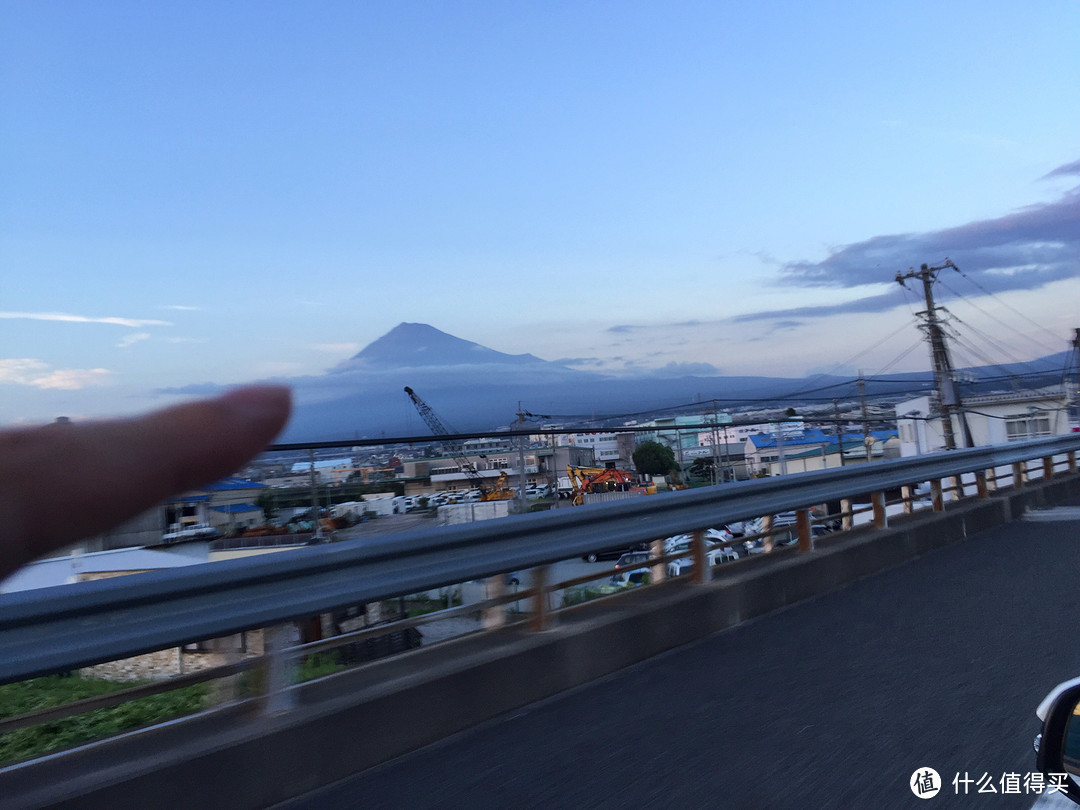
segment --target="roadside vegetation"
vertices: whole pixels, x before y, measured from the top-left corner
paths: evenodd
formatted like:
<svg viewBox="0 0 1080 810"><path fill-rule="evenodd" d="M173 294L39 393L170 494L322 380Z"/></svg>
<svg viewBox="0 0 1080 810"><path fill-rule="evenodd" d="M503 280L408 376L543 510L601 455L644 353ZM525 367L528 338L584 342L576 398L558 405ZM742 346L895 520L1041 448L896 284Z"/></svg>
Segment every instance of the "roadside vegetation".
<svg viewBox="0 0 1080 810"><path fill-rule="evenodd" d="M115 707L94 710L80 715L0 734L0 765L87 742L199 711L209 703L210 689L207 684L196 684L166 693L133 700ZM65 677L56 675L0 686L0 720L133 687L137 682L118 682L75 675Z"/></svg>

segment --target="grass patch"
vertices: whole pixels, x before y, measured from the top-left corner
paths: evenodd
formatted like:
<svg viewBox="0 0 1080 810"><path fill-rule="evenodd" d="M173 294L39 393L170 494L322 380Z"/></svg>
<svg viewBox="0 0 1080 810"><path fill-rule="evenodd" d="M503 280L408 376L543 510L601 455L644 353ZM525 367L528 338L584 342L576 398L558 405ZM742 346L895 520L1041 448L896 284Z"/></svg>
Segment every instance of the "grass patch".
<svg viewBox="0 0 1080 810"><path fill-rule="evenodd" d="M462 605L460 590L454 590L452 597L448 594L436 599L422 598L406 598L405 603L405 611L406 617L411 618ZM395 601L386 603L384 609L386 615L396 615L400 605Z"/></svg>
<svg viewBox="0 0 1080 810"><path fill-rule="evenodd" d="M322 677L347 668L345 664L341 663L337 655L330 652L323 652L305 656L298 668L294 682L299 683Z"/></svg>
<svg viewBox="0 0 1080 810"><path fill-rule="evenodd" d="M567 589L563 591L561 606L564 608L584 603L625 589L624 588L610 585L593 585L571 588Z"/></svg>
<svg viewBox="0 0 1080 810"><path fill-rule="evenodd" d="M94 710L80 715L0 734L0 765L40 755L57 749L76 745L199 711L208 704L210 690L206 683L179 688L170 692L137 699L115 707ZM75 675L70 677L51 676L0 686L0 718L7 718L137 686L132 682L121 683Z"/></svg>

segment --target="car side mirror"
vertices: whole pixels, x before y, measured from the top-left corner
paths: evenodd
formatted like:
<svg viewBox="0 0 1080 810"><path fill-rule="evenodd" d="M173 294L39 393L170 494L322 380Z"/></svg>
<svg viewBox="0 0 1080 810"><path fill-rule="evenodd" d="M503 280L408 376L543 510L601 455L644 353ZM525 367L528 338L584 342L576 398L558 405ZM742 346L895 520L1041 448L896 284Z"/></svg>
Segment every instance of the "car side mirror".
<svg viewBox="0 0 1080 810"><path fill-rule="evenodd" d="M1037 710L1037 714L1043 721L1043 729L1036 741L1036 763L1038 770L1045 774L1068 774L1075 778L1066 779L1065 795L1080 805L1080 788L1075 777L1080 775L1080 678L1060 684L1046 697Z"/></svg>

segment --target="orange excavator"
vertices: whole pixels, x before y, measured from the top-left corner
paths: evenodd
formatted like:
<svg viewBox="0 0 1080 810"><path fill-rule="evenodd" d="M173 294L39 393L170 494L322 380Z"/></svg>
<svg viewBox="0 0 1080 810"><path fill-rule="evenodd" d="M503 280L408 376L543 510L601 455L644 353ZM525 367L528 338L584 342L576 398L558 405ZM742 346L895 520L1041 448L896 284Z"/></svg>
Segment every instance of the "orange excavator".
<svg viewBox="0 0 1080 810"><path fill-rule="evenodd" d="M575 506L584 504L584 496L586 492L597 493L615 491L630 491L640 487L647 494L654 494L656 490L654 485L642 486L638 480L626 472L612 467L602 468L589 468L568 466L567 471L573 490L570 503Z"/></svg>

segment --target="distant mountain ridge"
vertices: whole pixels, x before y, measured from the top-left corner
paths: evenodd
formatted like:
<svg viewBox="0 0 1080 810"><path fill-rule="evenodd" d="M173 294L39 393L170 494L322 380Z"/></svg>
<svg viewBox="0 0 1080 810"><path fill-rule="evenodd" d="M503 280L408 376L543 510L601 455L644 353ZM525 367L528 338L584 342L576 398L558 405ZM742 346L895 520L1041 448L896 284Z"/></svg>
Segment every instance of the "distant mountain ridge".
<svg viewBox="0 0 1080 810"><path fill-rule="evenodd" d="M659 387L656 375L616 376L576 369L527 354L506 354L454 336L422 323L402 323L326 374L283 380L296 390L295 412L282 441L315 441L367 436L414 436L429 432L402 388L409 385L448 423L464 431L487 431L514 422L519 406L537 415L536 421L575 425L602 415L618 419L620 414L665 413L688 403L700 403L703 410L712 399L722 411L770 401L799 407L834 398L857 400L857 381L832 375L795 378L699 375L665 377ZM1024 364L966 369L976 381L963 385L966 395L1008 389L1010 373L1026 373L1025 387L1052 384L1069 364L1067 351ZM882 375L865 381L866 395L873 397L931 391L932 374L928 371Z"/></svg>
<svg viewBox="0 0 1080 810"><path fill-rule="evenodd" d="M369 368L376 369L498 364L519 366L545 364L554 365L530 354L511 355L491 349L474 342L455 337L427 324L402 322L339 366L334 371Z"/></svg>

